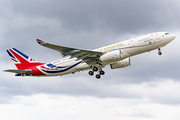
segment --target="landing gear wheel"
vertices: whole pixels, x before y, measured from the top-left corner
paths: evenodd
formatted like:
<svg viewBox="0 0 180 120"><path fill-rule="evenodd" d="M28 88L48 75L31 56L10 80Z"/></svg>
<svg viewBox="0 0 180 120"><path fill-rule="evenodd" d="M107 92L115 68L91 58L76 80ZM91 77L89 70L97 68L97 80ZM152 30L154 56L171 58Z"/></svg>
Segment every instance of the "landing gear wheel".
<svg viewBox="0 0 180 120"><path fill-rule="evenodd" d="M94 72L93 71L89 71L89 75L92 76L94 75Z"/></svg>
<svg viewBox="0 0 180 120"><path fill-rule="evenodd" d="M160 51L157 53L160 55L162 55L162 52Z"/></svg>
<svg viewBox="0 0 180 120"><path fill-rule="evenodd" d="M160 55L162 55L161 48L160 46L158 49L159 52L157 53Z"/></svg>
<svg viewBox="0 0 180 120"><path fill-rule="evenodd" d="M106 73L104 71L100 71L100 75L104 75Z"/></svg>
<svg viewBox="0 0 180 120"><path fill-rule="evenodd" d="M100 79L101 76L98 74L96 76L97 79Z"/></svg>
<svg viewBox="0 0 180 120"><path fill-rule="evenodd" d="M98 71L98 68L97 67L93 67L93 71Z"/></svg>

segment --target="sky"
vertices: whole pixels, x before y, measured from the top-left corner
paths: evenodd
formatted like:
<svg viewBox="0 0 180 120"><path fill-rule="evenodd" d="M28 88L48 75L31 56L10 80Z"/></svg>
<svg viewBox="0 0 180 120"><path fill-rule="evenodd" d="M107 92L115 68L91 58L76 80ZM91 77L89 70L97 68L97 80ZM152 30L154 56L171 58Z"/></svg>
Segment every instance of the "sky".
<svg viewBox="0 0 180 120"><path fill-rule="evenodd" d="M47 120L51 119L56 120L60 119L65 120L117 120L121 119L126 120L180 120L180 112L180 67L179 63L180 59L179 50L180 22L180 1L176 0L153 0L149 1L141 0L80 0L33 0L29 1L19 0L0 0L0 61L1 65L0 76L0 119L5 120L10 120L14 119L23 120L38 120L40 119ZM6 69L15 69L16 67L5 51L10 48L16 48L36 60L43 62L50 62L62 58L61 54L56 51L43 47L37 44L36 39L41 39L47 42L59 45L90 50L150 33L157 32L163 32L166 31L176 35L176 39L162 49L163 56L158 56L158 50L156 50L131 57L131 66L119 69L111 70L109 66L103 68L106 73L99 81L94 77L89 76L87 71L77 73L63 76L51 77L15 77L14 74L2 72Z"/></svg>

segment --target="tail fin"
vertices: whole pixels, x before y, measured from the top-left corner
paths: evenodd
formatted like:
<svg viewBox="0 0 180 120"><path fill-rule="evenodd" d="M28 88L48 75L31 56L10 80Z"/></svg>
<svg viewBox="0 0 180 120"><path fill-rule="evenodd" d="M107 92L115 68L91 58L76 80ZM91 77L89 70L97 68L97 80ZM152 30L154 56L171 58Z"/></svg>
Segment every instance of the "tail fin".
<svg viewBox="0 0 180 120"><path fill-rule="evenodd" d="M14 48L7 50L7 52L11 58L15 63L15 64L19 71L20 70L24 70L30 67L35 66L41 65L45 63L41 63L34 60L18 50Z"/></svg>

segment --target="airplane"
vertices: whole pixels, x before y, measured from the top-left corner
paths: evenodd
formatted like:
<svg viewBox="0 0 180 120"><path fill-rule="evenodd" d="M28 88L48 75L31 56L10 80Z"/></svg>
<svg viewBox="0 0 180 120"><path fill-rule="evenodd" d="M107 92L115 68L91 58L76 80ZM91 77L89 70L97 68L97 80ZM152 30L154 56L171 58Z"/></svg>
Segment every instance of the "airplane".
<svg viewBox="0 0 180 120"><path fill-rule="evenodd" d="M16 73L15 76L35 76L39 77L46 76L60 76L68 74L73 74L80 71L92 69L88 72L90 76L93 76L96 71L97 73L95 78L100 79L102 75L106 73L102 70L106 65L110 65L111 69L123 68L131 65L130 61L130 57L139 54L146 52L149 52L153 50L158 49L158 54L162 56L161 48L165 46L170 42L175 39L176 35L168 33L169 32L155 32L157 33L152 33L131 39L121 42L120 42L110 45L93 50L75 49L77 48L67 47L47 43L39 39L35 40L41 45L48 48L52 49L61 53L61 54L64 58L62 59L47 63L38 62L34 60L30 57L15 48L14 48L7 50L7 52L11 58L15 63L17 69L12 69L4 70L4 72L9 72Z"/></svg>

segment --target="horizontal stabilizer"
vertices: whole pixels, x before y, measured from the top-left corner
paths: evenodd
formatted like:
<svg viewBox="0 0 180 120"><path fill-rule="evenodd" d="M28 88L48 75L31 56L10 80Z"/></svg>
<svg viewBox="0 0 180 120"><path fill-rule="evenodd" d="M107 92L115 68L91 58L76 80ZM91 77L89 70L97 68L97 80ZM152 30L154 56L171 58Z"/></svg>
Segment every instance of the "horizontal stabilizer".
<svg viewBox="0 0 180 120"><path fill-rule="evenodd" d="M16 73L27 74L31 74L32 72L32 70L20 70L11 69L7 70L4 70L4 72L9 72Z"/></svg>

